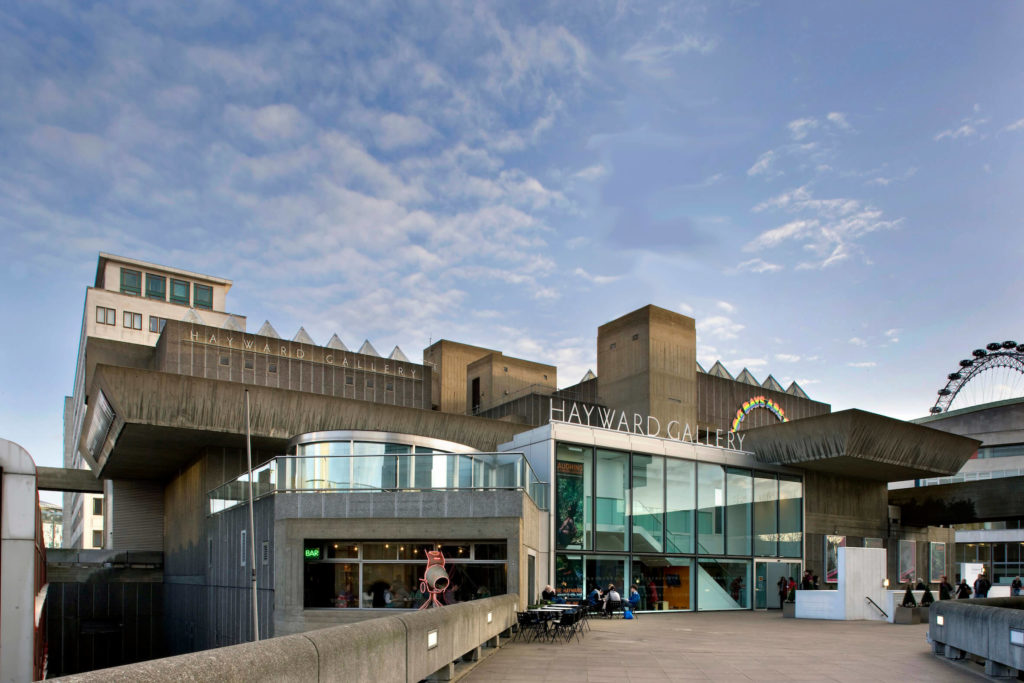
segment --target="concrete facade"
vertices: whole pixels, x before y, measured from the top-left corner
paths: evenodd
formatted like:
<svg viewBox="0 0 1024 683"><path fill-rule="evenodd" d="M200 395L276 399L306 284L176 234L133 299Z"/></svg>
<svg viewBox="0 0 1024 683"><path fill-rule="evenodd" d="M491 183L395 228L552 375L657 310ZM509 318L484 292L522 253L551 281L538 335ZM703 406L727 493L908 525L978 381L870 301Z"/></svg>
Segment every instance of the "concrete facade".
<svg viewBox="0 0 1024 683"><path fill-rule="evenodd" d="M527 391L554 392L557 387L557 367L510 357L495 353L483 357L469 364L466 369L466 403L469 414L480 414Z"/></svg>

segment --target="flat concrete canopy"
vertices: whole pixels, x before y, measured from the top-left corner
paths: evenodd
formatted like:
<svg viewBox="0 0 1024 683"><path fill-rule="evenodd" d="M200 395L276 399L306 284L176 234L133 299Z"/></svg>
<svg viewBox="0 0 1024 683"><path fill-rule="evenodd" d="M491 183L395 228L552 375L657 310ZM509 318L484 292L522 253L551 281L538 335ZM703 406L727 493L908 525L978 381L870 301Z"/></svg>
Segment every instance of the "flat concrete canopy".
<svg viewBox="0 0 1024 683"><path fill-rule="evenodd" d="M90 398L102 391L115 415L107 436L94 461L87 448L88 429L83 430L79 449L98 477L113 479L166 479L199 456L202 448L211 446L245 449L244 391L250 390L251 430L255 464L271 456L285 454L289 439L308 432L339 430L361 430L398 433L432 437L490 452L530 426L488 419L261 386L187 376L137 368L97 365L89 389ZM90 400L84 424L90 425L99 400Z"/></svg>
<svg viewBox="0 0 1024 683"><path fill-rule="evenodd" d="M37 480L37 489L45 491L95 493L103 493L103 482L95 477L91 471L87 470L45 467L40 466L36 468Z"/></svg>
<svg viewBox="0 0 1024 683"><path fill-rule="evenodd" d="M592 630L584 634L580 642L516 642L503 647L462 678L468 683L495 681L534 683L542 681L604 681L618 683L626 681L887 681L969 681L982 679L980 665L956 664L932 654L925 640L927 624L904 626L872 621L828 621L784 619L779 611L645 614L632 621L591 618Z"/></svg>
<svg viewBox="0 0 1024 683"><path fill-rule="evenodd" d="M983 480L889 490L888 494L889 504L900 506L902 523L910 525L951 525L990 520L1004 520L1024 517L1024 475Z"/></svg>
<svg viewBox="0 0 1024 683"><path fill-rule="evenodd" d="M920 478L953 475L977 451L980 441L863 411L853 409L744 431L744 450L754 451L758 461L768 464L787 465L831 474L890 482Z"/></svg>

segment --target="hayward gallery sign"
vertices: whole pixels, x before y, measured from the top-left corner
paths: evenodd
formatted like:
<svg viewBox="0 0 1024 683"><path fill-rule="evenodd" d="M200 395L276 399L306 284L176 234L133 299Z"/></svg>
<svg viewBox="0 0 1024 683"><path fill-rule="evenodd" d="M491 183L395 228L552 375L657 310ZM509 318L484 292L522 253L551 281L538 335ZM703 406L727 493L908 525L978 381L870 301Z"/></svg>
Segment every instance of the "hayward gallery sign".
<svg viewBox="0 0 1024 683"><path fill-rule="evenodd" d="M556 407L556 399L550 398L549 421L606 429L644 436L665 438L688 443L699 444L735 450L742 450L744 435L739 432L716 429L713 440L711 432L707 433L706 442L699 441L699 435L691 430L690 425L674 420L667 422L663 436L661 423L656 417L622 411L561 400L561 407Z"/></svg>

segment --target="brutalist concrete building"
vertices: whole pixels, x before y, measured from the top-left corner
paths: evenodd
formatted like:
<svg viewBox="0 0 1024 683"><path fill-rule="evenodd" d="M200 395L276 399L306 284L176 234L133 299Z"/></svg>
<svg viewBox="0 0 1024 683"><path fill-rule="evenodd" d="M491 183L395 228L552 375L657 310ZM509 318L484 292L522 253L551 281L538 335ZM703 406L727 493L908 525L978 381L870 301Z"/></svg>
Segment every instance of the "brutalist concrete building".
<svg viewBox="0 0 1024 683"><path fill-rule="evenodd" d="M858 411L833 412L794 384L785 389L770 376L760 383L746 369L734 378L720 363L706 371L697 364L694 319L649 305L598 328L597 369L578 384L558 389L556 367L445 339L424 350L422 363L412 362L397 348L385 359L367 342L353 353L336 337L321 347L302 330L287 341L267 323L253 335L240 316L206 316L183 304L177 320L167 316L147 341L84 338L76 393L68 403L82 407L68 446L115 493L106 513L113 548L139 538L162 550L166 654L239 643L251 638L251 545L255 544L261 635L278 635L419 606L418 580L426 551L441 549L447 560L454 601L514 591L531 600L549 582L567 599L577 599L594 583L639 586L645 610L763 609L777 606L774 580L811 568L824 584L834 578L836 549L844 544L889 547L891 580L926 574L923 565L938 556L952 574L952 529L891 525L886 482L953 475L977 448L977 440ZM121 268L137 271L139 280L169 269L123 258ZM249 401L253 472L246 467L246 393ZM248 525L249 484L254 492L255 534ZM118 306L144 295L122 286ZM102 264L122 262L104 254ZM951 552L932 553L938 543Z"/></svg>

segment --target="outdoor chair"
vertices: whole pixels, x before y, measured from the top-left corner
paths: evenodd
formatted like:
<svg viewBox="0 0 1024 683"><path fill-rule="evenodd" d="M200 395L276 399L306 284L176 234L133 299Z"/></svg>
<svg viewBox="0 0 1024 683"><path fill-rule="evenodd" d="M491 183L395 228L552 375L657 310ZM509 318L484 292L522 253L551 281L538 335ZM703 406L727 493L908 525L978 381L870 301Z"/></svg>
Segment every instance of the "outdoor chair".
<svg viewBox="0 0 1024 683"><path fill-rule="evenodd" d="M605 612L606 616L610 617L614 617L615 612L622 612L622 601L609 601L605 608Z"/></svg>
<svg viewBox="0 0 1024 683"><path fill-rule="evenodd" d="M513 641L518 640L521 636L527 643L536 639L541 632L542 623L538 615L530 612L517 612L517 631Z"/></svg>
<svg viewBox="0 0 1024 683"><path fill-rule="evenodd" d="M579 611L565 611L559 618L552 621L553 628L552 635L552 641L559 637L564 635L566 642L569 642L574 634L579 641L579 622L580 618Z"/></svg>

